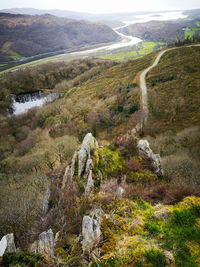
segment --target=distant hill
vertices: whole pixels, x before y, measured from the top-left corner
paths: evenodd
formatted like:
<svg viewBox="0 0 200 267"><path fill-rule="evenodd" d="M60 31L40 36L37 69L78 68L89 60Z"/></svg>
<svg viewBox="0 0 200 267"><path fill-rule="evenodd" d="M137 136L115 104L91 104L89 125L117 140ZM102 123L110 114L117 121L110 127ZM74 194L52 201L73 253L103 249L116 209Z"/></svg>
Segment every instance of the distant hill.
<svg viewBox="0 0 200 267"><path fill-rule="evenodd" d="M152 21L144 23L138 23L130 25L127 27L121 29L120 31L125 34L135 36L144 40L151 41L156 41L169 43L173 43L177 40L184 40L185 38L185 29L187 28L191 28L196 27L196 21L185 20L179 19L180 20L170 21Z"/></svg>
<svg viewBox="0 0 200 267"><path fill-rule="evenodd" d="M188 15L188 17L193 19L200 18L200 9L194 9L190 10L184 11L184 14L187 15Z"/></svg>
<svg viewBox="0 0 200 267"><path fill-rule="evenodd" d="M5 9L1 10L0 11L1 12L13 14L17 14L36 15L40 15L47 14L47 13L58 17L62 17L74 19L81 19L93 21L119 21L134 20L136 15L142 15L156 13L160 13L161 11L153 11L155 12L149 11L150 12L144 11L136 11L130 12L116 13L96 14L81 12L72 11L68 10L60 10L56 9L48 10L42 10L31 8L13 8L9 9ZM163 13L168 12L170 11L162 11L162 14Z"/></svg>
<svg viewBox="0 0 200 267"><path fill-rule="evenodd" d="M68 49L73 49L89 45L111 42L117 40L118 36L112 29L105 25L98 23L94 23L64 18L59 18L49 14L32 16L28 15L19 15L0 13L0 56L1 62L5 60L18 58L19 56L24 57L28 57L51 52Z"/></svg>

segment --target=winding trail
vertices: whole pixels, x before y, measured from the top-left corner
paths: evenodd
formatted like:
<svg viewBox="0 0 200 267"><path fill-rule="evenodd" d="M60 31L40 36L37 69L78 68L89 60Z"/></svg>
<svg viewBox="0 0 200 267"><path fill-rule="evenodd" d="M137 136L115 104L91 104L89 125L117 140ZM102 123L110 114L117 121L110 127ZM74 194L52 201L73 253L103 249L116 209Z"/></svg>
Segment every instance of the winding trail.
<svg viewBox="0 0 200 267"><path fill-rule="evenodd" d="M149 113L148 104L148 97L147 92L146 77L147 73L158 64L161 58L166 52L176 49L183 48L181 47L174 47L172 48L166 49L160 52L151 66L144 70L140 75L140 84L142 99L142 109L143 113L141 118L140 120L135 127L131 131L131 132L134 136L136 134L143 129L144 126L147 122L148 117ZM200 44L195 44L186 46L184 47L191 47L196 46L200 47Z"/></svg>
<svg viewBox="0 0 200 267"><path fill-rule="evenodd" d="M142 97L142 108L144 112L144 120L145 122L147 118L149 113L148 106L147 85L146 87L146 76L148 72L158 64L161 58L166 52L176 49L183 48L181 47L175 47L173 48L165 49L165 50L159 53L155 60L153 64L142 72L140 76L140 85ZM184 47L200 46L200 44L196 44L194 45L190 45Z"/></svg>

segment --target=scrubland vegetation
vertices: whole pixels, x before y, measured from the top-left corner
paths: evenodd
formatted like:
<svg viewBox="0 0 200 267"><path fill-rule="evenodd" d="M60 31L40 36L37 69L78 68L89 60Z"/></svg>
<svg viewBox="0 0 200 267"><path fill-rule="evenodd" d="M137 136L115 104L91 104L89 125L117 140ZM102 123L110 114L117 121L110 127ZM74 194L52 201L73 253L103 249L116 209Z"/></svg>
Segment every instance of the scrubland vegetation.
<svg viewBox="0 0 200 267"><path fill-rule="evenodd" d="M140 120L142 116L139 83L139 73L150 65L155 58L156 52L135 60L120 64L101 60L83 60L75 62L42 66L1 76L0 82L9 91L3 92L2 106L9 92L18 93L39 89L55 90L64 93L62 97L38 109L33 109L24 114L1 119L0 146L0 192L1 196L0 209L0 236L14 231L18 247L26 251L29 244L35 240L42 231L52 228L54 232L60 231L59 239L56 246L56 254L60 261L60 266L90 266L94 267L119 266L131 266L162 267L166 266L197 267L200 263L200 183L199 176L200 172L199 97L199 47L187 48L183 47L166 53L157 66L148 74L148 89L150 114L148 124L139 132L137 138L129 133ZM60 193L65 168L70 162L74 152L78 148L87 132L92 132L99 142L99 149L90 152L94 165L94 193L87 198L84 193L85 180L78 177L77 162L75 164L75 177L70 187L66 185L64 193ZM80 233L83 216L88 214L96 207L101 207L108 216L104 216L101 224L102 234L101 240L90 254L83 254L81 244L76 239ZM137 148L138 138L148 139L154 152L160 153L165 173L163 177L157 177L148 158L139 156ZM8 266L8 262L17 264L28 263L38 266L56 266L56 259L51 259L48 263L38 255L16 253L15 255L6 254L2 260L3 266ZM48 184L50 184L51 194L47 215L41 210L41 204ZM117 192L119 185L125 190L121 197ZM99 178L99 170L102 174L103 180Z"/></svg>

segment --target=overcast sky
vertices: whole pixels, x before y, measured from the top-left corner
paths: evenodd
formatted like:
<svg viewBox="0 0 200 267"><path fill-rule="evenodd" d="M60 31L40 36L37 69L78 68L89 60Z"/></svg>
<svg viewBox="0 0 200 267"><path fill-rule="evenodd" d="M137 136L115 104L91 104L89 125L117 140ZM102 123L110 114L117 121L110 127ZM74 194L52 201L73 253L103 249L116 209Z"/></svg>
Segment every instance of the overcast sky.
<svg viewBox="0 0 200 267"><path fill-rule="evenodd" d="M9 0L3 1L5 0L0 0L0 9L11 8L24 8L51 9L61 9L78 11L94 13L102 13L125 12L140 11L165 10L174 10L189 9L200 8L200 0L120 0L122 1L116 0Z"/></svg>

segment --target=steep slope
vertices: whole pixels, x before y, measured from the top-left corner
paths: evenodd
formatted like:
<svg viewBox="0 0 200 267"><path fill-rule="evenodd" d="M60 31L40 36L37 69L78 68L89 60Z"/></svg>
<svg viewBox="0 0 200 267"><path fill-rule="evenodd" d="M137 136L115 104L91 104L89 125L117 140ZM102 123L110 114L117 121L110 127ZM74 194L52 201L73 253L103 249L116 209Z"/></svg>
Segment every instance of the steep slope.
<svg viewBox="0 0 200 267"><path fill-rule="evenodd" d="M150 136L148 139L156 152L161 154L163 158L163 165L165 172L170 178L173 183L186 184L193 184L200 185L199 174L200 176L200 138L199 134L200 114L199 101L200 101L199 78L200 65L199 63L200 47L184 47L166 52L161 59L159 63L148 75L148 86L149 108L150 112L149 123L145 130L145 134Z"/></svg>
<svg viewBox="0 0 200 267"><path fill-rule="evenodd" d="M111 29L107 26L88 22L56 17L51 15L34 16L22 15L12 15L1 13L0 16L0 40L1 56L9 55L9 51L5 49L9 47L13 51L17 53L22 57L28 57L44 53L67 49L72 49L79 48L83 46L91 45L115 41L119 36Z"/></svg>

